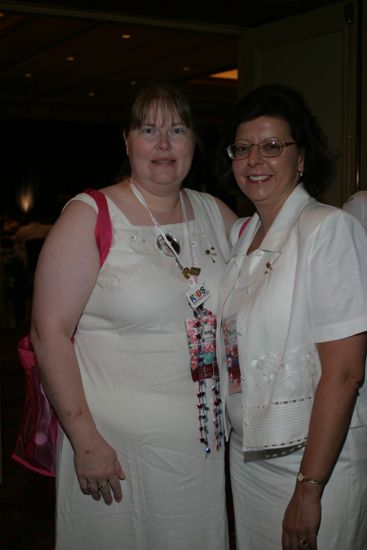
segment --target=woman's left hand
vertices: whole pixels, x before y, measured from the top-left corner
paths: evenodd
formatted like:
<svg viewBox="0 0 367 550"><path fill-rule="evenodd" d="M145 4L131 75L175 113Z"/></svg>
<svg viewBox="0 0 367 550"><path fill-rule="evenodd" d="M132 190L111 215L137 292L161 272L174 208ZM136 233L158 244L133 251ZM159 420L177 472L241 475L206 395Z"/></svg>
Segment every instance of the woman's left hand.
<svg viewBox="0 0 367 550"><path fill-rule="evenodd" d="M321 500L322 488L315 486L309 486L304 483L302 484L297 484L295 491L289 503L284 516L283 525L282 546L283 550L298 550L302 548L306 550L317 550L317 533L320 525L321 515Z"/></svg>

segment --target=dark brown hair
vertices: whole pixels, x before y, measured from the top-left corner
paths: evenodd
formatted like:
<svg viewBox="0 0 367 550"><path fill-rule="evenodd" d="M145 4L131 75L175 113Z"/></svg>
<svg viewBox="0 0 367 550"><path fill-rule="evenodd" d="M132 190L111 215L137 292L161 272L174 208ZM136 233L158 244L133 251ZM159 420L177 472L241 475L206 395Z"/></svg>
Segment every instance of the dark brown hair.
<svg viewBox="0 0 367 550"><path fill-rule="evenodd" d="M327 137L301 93L297 90L291 87L279 84L269 84L260 86L252 90L238 102L230 117L224 130L218 154L218 169L221 181L233 186L232 164L226 153L226 147L233 142L238 126L242 123L264 116L278 118L288 123L292 137L304 154L304 166L302 182L307 191L313 196L319 195L333 180L335 176L335 165L336 155L329 149Z"/></svg>

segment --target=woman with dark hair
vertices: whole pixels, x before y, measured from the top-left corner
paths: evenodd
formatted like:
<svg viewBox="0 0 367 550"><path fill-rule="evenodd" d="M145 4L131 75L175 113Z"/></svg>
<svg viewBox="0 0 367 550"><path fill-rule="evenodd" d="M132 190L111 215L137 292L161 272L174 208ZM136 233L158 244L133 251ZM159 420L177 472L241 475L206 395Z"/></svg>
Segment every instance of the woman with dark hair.
<svg viewBox="0 0 367 550"><path fill-rule="evenodd" d="M367 232L367 190L361 190L352 195L348 199L343 206L343 210L349 213L355 217L362 225Z"/></svg>
<svg viewBox="0 0 367 550"><path fill-rule="evenodd" d="M227 236L236 216L225 204L207 194L184 188L183 184L190 172L198 140L189 104L181 92L171 85L161 84L143 89L136 99L124 137L131 172L117 183L102 190L107 199L112 226L112 245L103 267L99 270L99 256L94 234L96 215L93 201L83 192L69 202L46 239L36 271L31 333L47 394L56 411L63 430L59 443L57 482L57 515L56 550L200 550L204 548L223 550L228 547L225 503L221 408L218 370L215 351L215 309L217 301L217 290L229 252Z"/></svg>
<svg viewBox="0 0 367 550"><path fill-rule="evenodd" d="M238 550L317 548L325 550L363 550L367 540L367 388L364 382L367 335L367 237L361 225L351 216L336 208L317 202L314 197L333 179L334 163L326 138L314 116L298 91L282 85L266 85L255 89L240 101L233 113L225 139L227 160L223 176L233 175L240 189L254 204L256 212L237 242L240 220L234 224L232 239L235 244L219 297L218 319L223 331L220 356L223 371L228 370L227 378L222 373L222 387L225 398L227 418L232 429L230 437L230 468Z"/></svg>
<svg viewBox="0 0 367 550"><path fill-rule="evenodd" d="M302 177L302 183L311 196L317 196L331 184L335 176L335 157L328 147L327 139L315 116L310 110L301 94L295 89L280 85L264 85L247 94L236 106L227 124L220 148L224 149L228 144L228 140L233 140L239 124L265 116L283 120L288 123L290 132L297 145L304 153L305 165ZM231 180L238 187L232 168L232 158L228 155L221 154L217 162L222 164L219 169L221 179L227 183Z"/></svg>

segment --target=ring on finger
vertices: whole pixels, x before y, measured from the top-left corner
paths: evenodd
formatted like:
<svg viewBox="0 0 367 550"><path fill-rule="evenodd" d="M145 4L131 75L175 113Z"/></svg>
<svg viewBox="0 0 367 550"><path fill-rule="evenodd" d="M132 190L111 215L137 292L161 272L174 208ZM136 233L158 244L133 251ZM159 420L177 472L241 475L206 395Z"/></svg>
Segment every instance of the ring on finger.
<svg viewBox="0 0 367 550"><path fill-rule="evenodd" d="M297 536L297 540L299 548L303 548L308 545L308 541L307 539L303 539L299 536Z"/></svg>

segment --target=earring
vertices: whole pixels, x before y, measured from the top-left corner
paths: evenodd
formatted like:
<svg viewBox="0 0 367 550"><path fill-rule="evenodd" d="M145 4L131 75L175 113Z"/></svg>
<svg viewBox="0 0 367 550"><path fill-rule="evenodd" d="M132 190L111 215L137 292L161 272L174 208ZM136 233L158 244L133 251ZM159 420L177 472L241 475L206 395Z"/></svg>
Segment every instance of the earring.
<svg viewBox="0 0 367 550"><path fill-rule="evenodd" d="M303 171L301 170L298 171L299 175L299 179L302 179L303 175Z"/></svg>

